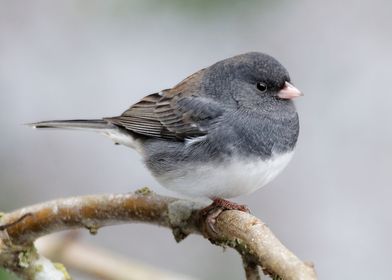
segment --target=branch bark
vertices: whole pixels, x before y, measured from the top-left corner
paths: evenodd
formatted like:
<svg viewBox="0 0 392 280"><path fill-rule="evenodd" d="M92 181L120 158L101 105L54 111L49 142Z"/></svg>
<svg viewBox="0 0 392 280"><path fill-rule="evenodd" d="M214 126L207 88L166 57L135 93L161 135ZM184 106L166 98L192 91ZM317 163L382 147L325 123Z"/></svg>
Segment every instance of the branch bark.
<svg viewBox="0 0 392 280"><path fill-rule="evenodd" d="M0 221L4 224L11 224L27 214L31 214L12 226L4 227L7 237L4 233L0 237L0 265L15 272L23 277L25 269L16 261L12 262L6 252L20 252L20 248L30 248L36 239L47 234L63 230L75 228L86 228L94 235L100 227L122 223L139 222L154 224L166 227L171 229L177 241L181 241L189 234L194 233L202 235L216 245L232 247L242 255L248 279L257 279L255 265L260 266L264 273L276 278L289 279L316 279L316 275L312 266L303 262L284 246L261 220L247 213L233 210L223 212L216 218L215 232L210 230L205 221L200 215L200 210L205 206L192 201L157 195L145 188L134 193L84 196L64 199L60 199L28 207L3 215ZM41 256L33 258L31 263Z"/></svg>

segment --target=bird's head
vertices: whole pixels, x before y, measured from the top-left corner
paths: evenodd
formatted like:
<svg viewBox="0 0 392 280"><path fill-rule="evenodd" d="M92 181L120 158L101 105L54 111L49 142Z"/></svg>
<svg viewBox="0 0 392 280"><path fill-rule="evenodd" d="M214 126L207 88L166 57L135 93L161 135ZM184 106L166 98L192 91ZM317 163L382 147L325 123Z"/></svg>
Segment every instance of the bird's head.
<svg viewBox="0 0 392 280"><path fill-rule="evenodd" d="M272 103L290 102L291 99L303 95L297 88L292 85L288 71L274 58L268 55L257 52L251 52L229 58L218 62L206 69L203 79L204 81L204 91L215 98L219 99L224 102L236 102L239 106L252 107L263 104L263 106Z"/></svg>

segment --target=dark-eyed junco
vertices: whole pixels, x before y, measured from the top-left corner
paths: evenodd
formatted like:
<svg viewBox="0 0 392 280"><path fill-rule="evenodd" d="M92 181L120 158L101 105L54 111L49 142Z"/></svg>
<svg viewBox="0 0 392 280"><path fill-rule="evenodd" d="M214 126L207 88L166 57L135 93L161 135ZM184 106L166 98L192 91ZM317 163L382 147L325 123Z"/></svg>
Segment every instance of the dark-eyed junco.
<svg viewBox="0 0 392 280"><path fill-rule="evenodd" d="M255 191L269 182L282 171L292 157L299 131L298 116L292 99L301 95L300 91L291 84L288 72L276 59L263 53L251 52L225 59L195 73L173 87L147 96L124 112L121 116L108 118L89 120L77 120L45 121L32 124L35 128L60 128L93 130L104 134L115 142L133 148L141 154L147 167L164 187L189 196L207 197L219 202L226 202L223 198L230 198Z"/></svg>

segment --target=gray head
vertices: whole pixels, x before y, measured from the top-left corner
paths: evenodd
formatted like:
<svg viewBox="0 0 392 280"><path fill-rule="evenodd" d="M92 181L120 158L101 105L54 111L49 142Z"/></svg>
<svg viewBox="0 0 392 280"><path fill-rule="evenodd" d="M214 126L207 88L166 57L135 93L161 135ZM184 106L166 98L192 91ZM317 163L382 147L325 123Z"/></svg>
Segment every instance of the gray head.
<svg viewBox="0 0 392 280"><path fill-rule="evenodd" d="M203 79L203 91L210 96L227 104L234 104L240 107L253 108L262 106L268 108L264 105L275 103L291 103L291 99L300 95L300 91L291 85L288 71L274 58L266 54L255 52L251 52L229 58L218 62L206 69Z"/></svg>

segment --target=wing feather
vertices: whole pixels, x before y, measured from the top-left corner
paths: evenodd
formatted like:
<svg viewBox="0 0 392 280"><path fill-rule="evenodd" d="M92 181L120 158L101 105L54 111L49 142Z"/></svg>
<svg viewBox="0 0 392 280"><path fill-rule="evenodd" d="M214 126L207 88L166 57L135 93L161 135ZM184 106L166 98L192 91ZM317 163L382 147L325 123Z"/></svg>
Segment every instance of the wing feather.
<svg viewBox="0 0 392 280"><path fill-rule="evenodd" d="M165 90L159 93L150 94L132 106L120 116L105 119L112 123L122 127L135 133L150 137L162 138L183 141L190 138L208 134L207 124L217 119L223 113L223 109L215 102L205 97L201 97L196 94L199 89L199 82L204 71L202 70L189 77L173 88Z"/></svg>

